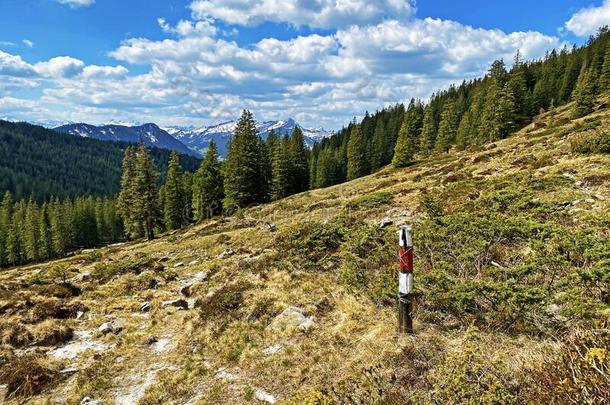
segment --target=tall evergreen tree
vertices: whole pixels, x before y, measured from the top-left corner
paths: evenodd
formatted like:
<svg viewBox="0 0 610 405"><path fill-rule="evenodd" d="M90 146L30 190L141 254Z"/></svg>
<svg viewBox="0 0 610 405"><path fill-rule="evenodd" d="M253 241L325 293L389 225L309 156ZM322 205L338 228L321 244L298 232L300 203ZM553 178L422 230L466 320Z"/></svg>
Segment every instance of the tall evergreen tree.
<svg viewBox="0 0 610 405"><path fill-rule="evenodd" d="M370 166L372 171L379 169L383 164L388 151L390 142L383 117L381 117L377 120L371 144L371 148L369 149L370 159Z"/></svg>
<svg viewBox="0 0 610 405"><path fill-rule="evenodd" d="M186 205L182 175L182 169L180 165L178 152L173 151L170 157L167 175L165 183L163 187L164 191L163 196L163 216L165 227L169 230L181 228L185 223L185 209Z"/></svg>
<svg viewBox="0 0 610 405"><path fill-rule="evenodd" d="M304 136L301 129L297 126L293 131L290 138L289 153L291 176L290 180L291 184L290 191L291 194L298 193L305 191L309 188L309 165L308 160L309 156L309 152L304 140Z"/></svg>
<svg viewBox="0 0 610 405"><path fill-rule="evenodd" d="M123 160L121 182L121 188L117 200L117 211L123 220L126 234L128 238L140 238L143 234L143 229L135 211L136 207L136 202L137 196L135 188L136 160L136 147L128 147L125 151Z"/></svg>
<svg viewBox="0 0 610 405"><path fill-rule="evenodd" d="M192 199L194 216L197 221L219 214L222 210L222 203L224 196L224 188L222 171L222 167L215 142L211 141L205 157L193 178L193 194Z"/></svg>
<svg viewBox="0 0 610 405"><path fill-rule="evenodd" d="M293 181L291 177L293 172L291 149L291 139L286 135L281 140L274 156L273 165L273 171L272 192L271 194L272 200L277 200L288 196L291 194Z"/></svg>
<svg viewBox="0 0 610 405"><path fill-rule="evenodd" d="M39 254L41 259L49 259L53 257L53 246L51 228L50 220L49 215L49 205L45 202L41 207L39 211L39 229L38 233L39 237Z"/></svg>
<svg viewBox="0 0 610 405"><path fill-rule="evenodd" d="M244 207L266 201L268 197L268 183L264 163L262 159L264 153L261 149L262 142L257 132L252 114L249 110L244 110L237 124L234 135L231 140L225 164L225 176L224 180L225 190L224 206Z"/></svg>
<svg viewBox="0 0 610 405"><path fill-rule="evenodd" d="M347 179L352 180L363 176L369 173L367 154L367 143L361 128L360 125L354 125L351 131L347 148Z"/></svg>
<svg viewBox="0 0 610 405"><path fill-rule="evenodd" d="M573 112L573 117L576 118L582 117L592 112L593 110L595 99L595 85L592 79L590 70L585 66L583 66L575 90L574 89L573 97L575 104Z"/></svg>
<svg viewBox="0 0 610 405"><path fill-rule="evenodd" d="M0 267L5 266L9 264L8 253L8 243L9 233L11 229L13 210L13 202L12 195L8 190L4 194L0 207Z"/></svg>
<svg viewBox="0 0 610 405"><path fill-rule="evenodd" d="M158 192L156 182L158 174L154 166L154 163L145 145L141 143L136 153L135 174L133 187L136 196L134 209L135 213L135 217L139 223L139 228L144 229L145 236L150 240L154 239L155 235L155 227L160 223L161 215L157 200Z"/></svg>
<svg viewBox="0 0 610 405"><path fill-rule="evenodd" d="M419 143L419 150L422 156L428 156L432 150L434 145L435 145L436 139L437 128L434 114L434 110L431 105L427 105L424 110L422 129L420 136Z"/></svg>
<svg viewBox="0 0 610 405"><path fill-rule="evenodd" d="M448 100L443 108L439 125L435 148L435 152L440 153L444 153L448 152L451 146L455 141L456 136L459 124L459 118L455 102L452 100Z"/></svg>
<svg viewBox="0 0 610 405"><path fill-rule="evenodd" d="M31 199L27 204L23 234L23 239L25 258L29 261L35 261L39 260L39 216L37 204Z"/></svg>
<svg viewBox="0 0 610 405"><path fill-rule="evenodd" d="M609 45L605 54L604 60L600 74L599 81L599 87L601 91L610 90L610 45Z"/></svg>
<svg viewBox="0 0 610 405"><path fill-rule="evenodd" d="M396 167L403 167L412 162L417 151L417 141L419 140L423 124L423 107L419 101L412 99L410 102L401 125L396 143L392 164Z"/></svg>

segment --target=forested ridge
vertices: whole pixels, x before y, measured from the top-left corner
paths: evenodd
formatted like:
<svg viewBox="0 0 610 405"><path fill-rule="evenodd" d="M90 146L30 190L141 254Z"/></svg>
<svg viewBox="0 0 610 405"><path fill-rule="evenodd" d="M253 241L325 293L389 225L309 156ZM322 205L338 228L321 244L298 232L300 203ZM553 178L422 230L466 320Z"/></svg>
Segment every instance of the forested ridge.
<svg viewBox="0 0 610 405"><path fill-rule="evenodd" d="M118 193L122 156L129 143L109 142L63 134L31 124L0 121L0 192L10 191L16 199L32 198L40 203L54 196L61 199L89 195L100 197L109 197ZM151 153L163 179L171 150L152 148ZM188 171L194 172L198 166L199 159L182 155L180 159L182 166Z"/></svg>

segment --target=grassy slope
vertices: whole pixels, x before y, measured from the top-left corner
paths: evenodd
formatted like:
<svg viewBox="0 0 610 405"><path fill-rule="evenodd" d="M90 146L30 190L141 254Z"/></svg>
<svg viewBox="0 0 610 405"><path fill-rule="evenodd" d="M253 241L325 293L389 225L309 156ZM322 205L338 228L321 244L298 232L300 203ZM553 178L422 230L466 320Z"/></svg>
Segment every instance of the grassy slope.
<svg viewBox="0 0 610 405"><path fill-rule="evenodd" d="M92 338L109 346L101 353L84 352L73 360L50 361L48 355L26 358L51 370L74 366L79 371L59 377L51 372L48 385L31 402L60 399L77 404L85 395L109 403L139 399L140 403L257 403L257 389L294 403L372 401L404 403L409 396L414 402L465 403L471 396L491 402L532 402L553 395L562 375L564 344L575 339L569 328L588 330L601 324L608 315L607 284L574 280L575 274L590 271L609 244L610 155L574 156L570 151L570 140L578 132L592 132L610 124L610 114L601 111L578 121L532 131L526 128L510 138L477 150L454 153L400 170L390 168L343 185L313 191L245 211L241 216L215 220L154 241L107 248L66 260L0 273L3 342L18 346L18 322L24 323L36 340L43 307L51 305L50 289L33 283L51 279L50 270L60 264L92 274L91 280L73 283L82 288L82 295L60 299L62 303L83 303L88 309L83 319L51 320L79 331L94 330L103 322L112 321L123 328L119 333ZM416 282L420 295L416 309L416 336L395 335L395 226L380 231L376 224L386 216L416 226ZM315 317L316 325L308 331L272 329L268 324L288 306L298 306ZM208 280L192 286L191 309L160 308L161 301L178 298L178 288L198 272L208 272ZM583 231L590 239L588 246L568 254L570 237ZM9 346L4 345L0 360L15 362ZM280 352L265 356L261 351L274 345L282 345ZM152 312L139 313L139 304L151 300ZM556 124L569 114L565 107L552 119ZM145 341L154 334L162 343L150 346ZM160 282L158 289L149 289L151 278ZM236 254L218 259L227 248ZM523 282L514 282L518 271Z"/></svg>

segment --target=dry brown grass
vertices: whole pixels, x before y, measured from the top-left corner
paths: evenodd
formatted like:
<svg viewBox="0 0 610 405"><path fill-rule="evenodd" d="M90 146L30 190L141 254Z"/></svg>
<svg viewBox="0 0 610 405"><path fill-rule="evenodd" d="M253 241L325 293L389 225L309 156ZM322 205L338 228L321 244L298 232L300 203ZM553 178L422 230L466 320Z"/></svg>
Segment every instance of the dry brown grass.
<svg viewBox="0 0 610 405"><path fill-rule="evenodd" d="M43 356L32 354L15 357L0 369L0 383L7 385L8 390L7 395L9 398L16 397L29 397L33 395L41 393L43 390L56 384L60 381L60 376L57 365L49 361Z"/></svg>
<svg viewBox="0 0 610 405"><path fill-rule="evenodd" d="M48 319L36 325L32 328L32 332L34 343L37 345L52 346L67 342L73 337L73 329L63 321L52 319Z"/></svg>

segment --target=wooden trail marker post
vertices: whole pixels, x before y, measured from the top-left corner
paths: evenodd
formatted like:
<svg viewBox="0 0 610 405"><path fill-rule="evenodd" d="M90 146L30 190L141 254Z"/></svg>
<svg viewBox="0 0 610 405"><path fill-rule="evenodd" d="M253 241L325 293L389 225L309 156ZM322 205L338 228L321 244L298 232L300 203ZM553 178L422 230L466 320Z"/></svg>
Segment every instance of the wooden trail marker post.
<svg viewBox="0 0 610 405"><path fill-rule="evenodd" d="M398 327L399 333L413 333L413 327L411 314L412 304L413 276L413 254L412 227L408 225L402 225L398 233L399 235L399 264L400 268L399 275L398 297L399 315L399 323Z"/></svg>

